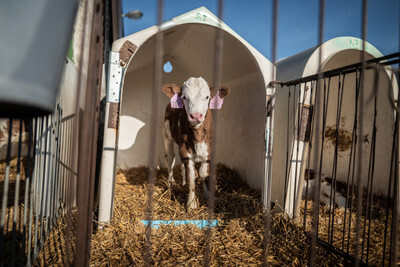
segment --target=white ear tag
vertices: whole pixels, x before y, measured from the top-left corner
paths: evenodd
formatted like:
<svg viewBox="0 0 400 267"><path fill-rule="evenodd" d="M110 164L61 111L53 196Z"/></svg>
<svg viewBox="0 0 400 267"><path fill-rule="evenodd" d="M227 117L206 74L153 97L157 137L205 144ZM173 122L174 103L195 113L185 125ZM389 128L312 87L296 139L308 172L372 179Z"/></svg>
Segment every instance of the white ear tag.
<svg viewBox="0 0 400 267"><path fill-rule="evenodd" d="M177 95L179 94L175 92L174 96L170 99L170 103L172 108L183 108L183 104L182 99Z"/></svg>
<svg viewBox="0 0 400 267"><path fill-rule="evenodd" d="M211 109L221 109L223 103L223 99L219 97L219 94L217 94L210 100L209 107Z"/></svg>

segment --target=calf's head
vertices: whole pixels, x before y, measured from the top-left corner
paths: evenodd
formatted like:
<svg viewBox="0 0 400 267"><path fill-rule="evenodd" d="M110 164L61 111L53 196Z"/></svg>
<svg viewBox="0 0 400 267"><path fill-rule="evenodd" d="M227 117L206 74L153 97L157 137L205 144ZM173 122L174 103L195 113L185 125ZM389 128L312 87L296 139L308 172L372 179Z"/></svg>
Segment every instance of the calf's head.
<svg viewBox="0 0 400 267"><path fill-rule="evenodd" d="M181 87L175 84L167 84L162 87L162 91L171 99L171 108L185 108L188 120L191 126L197 128L202 124L207 114L209 108L220 109L224 97L229 94L230 90L229 88L221 86L222 87L217 89L213 88L210 88L205 80L200 77L197 78L191 77L183 83Z"/></svg>

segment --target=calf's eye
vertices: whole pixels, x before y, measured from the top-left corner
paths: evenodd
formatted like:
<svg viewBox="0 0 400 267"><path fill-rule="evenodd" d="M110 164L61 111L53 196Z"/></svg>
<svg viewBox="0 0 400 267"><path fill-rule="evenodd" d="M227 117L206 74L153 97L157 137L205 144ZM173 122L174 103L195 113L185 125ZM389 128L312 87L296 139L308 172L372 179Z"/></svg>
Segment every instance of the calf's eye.
<svg viewBox="0 0 400 267"><path fill-rule="evenodd" d="M209 97L209 96L207 96L206 98L208 101Z"/></svg>

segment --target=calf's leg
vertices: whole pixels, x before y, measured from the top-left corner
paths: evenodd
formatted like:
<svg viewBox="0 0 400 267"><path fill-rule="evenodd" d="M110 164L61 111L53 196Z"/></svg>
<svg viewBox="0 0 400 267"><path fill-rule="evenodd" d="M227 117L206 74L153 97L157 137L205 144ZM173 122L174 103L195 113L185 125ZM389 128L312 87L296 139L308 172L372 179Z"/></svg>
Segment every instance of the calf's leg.
<svg viewBox="0 0 400 267"><path fill-rule="evenodd" d="M165 125L163 130L163 134L165 153L165 163L168 169L168 184L169 186L175 183L175 181L173 175L173 166L174 168L176 158L174 150L174 141L171 135L170 131L169 122L167 121L166 120Z"/></svg>
<svg viewBox="0 0 400 267"><path fill-rule="evenodd" d="M197 205L195 191L195 181L196 177L195 170L195 165L193 160L189 159L185 161L185 171L187 179L189 191L187 203L187 210L189 211L197 208Z"/></svg>
<svg viewBox="0 0 400 267"><path fill-rule="evenodd" d="M203 187L203 191L205 196L207 199L210 198L210 193L206 184L206 179L209 177L210 173L209 163L205 161L203 161L200 166L199 173L199 175L201 179Z"/></svg>
<svg viewBox="0 0 400 267"><path fill-rule="evenodd" d="M184 163L181 163L181 168L182 182L182 186L185 186L187 181L186 176L185 166Z"/></svg>

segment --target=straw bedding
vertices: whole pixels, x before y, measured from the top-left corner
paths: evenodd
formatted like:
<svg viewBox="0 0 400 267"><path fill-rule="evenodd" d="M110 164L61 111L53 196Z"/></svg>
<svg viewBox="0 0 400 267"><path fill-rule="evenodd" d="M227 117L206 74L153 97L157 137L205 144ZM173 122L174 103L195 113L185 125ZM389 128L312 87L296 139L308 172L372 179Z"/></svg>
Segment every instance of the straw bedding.
<svg viewBox="0 0 400 267"><path fill-rule="evenodd" d="M212 219L219 219L219 226L211 228L211 236L208 230L189 225L179 227L167 225L151 231L150 241L145 228L139 220L148 219L146 214L148 189L148 169L144 167L118 171L116 181L113 220L92 234L92 248L90 262L90 266L143 266L146 262L156 266L203 265L208 259L212 266L226 265L251 266L261 265L265 261L274 266L297 266L310 264L310 238L304 233L301 220L296 223L280 213L271 214L268 248L268 254L264 253L266 216L262 208L260 192L250 188L240 179L238 173L223 165L218 165L215 207ZM176 168L177 184L168 189L167 182L167 172L163 170L158 171L153 198L153 220L210 219L206 201L202 197L201 183L196 187L200 208L188 213L185 208L187 188L180 186L180 169ZM35 266L62 266L72 262L75 251L74 242L76 210L59 219L35 262ZM385 216L382 202L375 201L371 223L371 229L369 263L381 265L383 245L382 230ZM316 252L316 264L320 266L337 265L341 266L346 264L344 259L318 246ZM334 227L333 244L341 248L341 239L343 232L343 210L336 210L334 218ZM328 241L329 225L329 213L326 208L320 206L320 237ZM347 247L347 240L350 239L350 244L354 244L356 219L353 212L350 235L345 238L345 251ZM308 201L306 226L309 231L312 227L312 202ZM350 245L349 251L354 254L354 246ZM6 219L13 215L11 211L7 215ZM1 174L0 180L4 180L4 174ZM304 200L301 207L304 213Z"/></svg>
<svg viewBox="0 0 400 267"><path fill-rule="evenodd" d="M219 226L212 228L210 247L207 247L207 230L198 228L194 226L174 226L166 225L157 230L152 229L151 238L151 258L146 256L148 241L146 237L146 229L139 220L147 219L146 214L148 186L147 181L148 169L144 167L120 171L117 175L117 182L115 190L115 202L114 217L110 224L93 235L92 245L91 266L114 266L143 265L148 261L153 265L171 266L182 265L203 265L207 256L212 266L226 265L237 265L241 266L256 265L261 265L265 258L271 265L307 265L309 261L309 240L301 229L281 214L274 214L271 223L271 232L268 256L263 253L264 230L266 221L262 208L260 192L250 188L243 183L236 172L220 164L218 168L214 218L219 220ZM173 220L194 219L205 219L209 218L207 202L200 197L199 202L201 207L189 213L185 211L186 189L180 186L180 173L177 167L177 183L170 190L166 184L167 178L167 173L164 169L158 172L154 195L153 219ZM318 247L317 259L318 265L328 265L333 262L338 264L342 263L340 258ZM200 183L197 185L198 195L202 195Z"/></svg>

